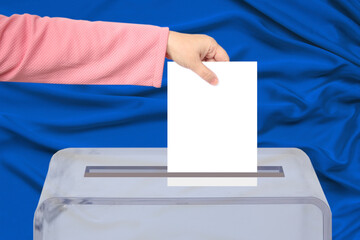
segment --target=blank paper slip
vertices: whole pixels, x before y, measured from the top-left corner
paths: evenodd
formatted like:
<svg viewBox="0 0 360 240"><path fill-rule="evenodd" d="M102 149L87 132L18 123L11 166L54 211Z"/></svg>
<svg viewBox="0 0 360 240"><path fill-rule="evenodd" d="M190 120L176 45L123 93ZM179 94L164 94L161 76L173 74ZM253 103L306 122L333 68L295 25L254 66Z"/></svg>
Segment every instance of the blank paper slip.
<svg viewBox="0 0 360 240"><path fill-rule="evenodd" d="M182 67L174 62L168 62L168 172L201 172L218 173L257 172L257 62L203 62L218 76L219 84L215 86L209 84L192 71ZM168 186L256 186L257 178L233 177L194 177L188 178L182 177L168 178Z"/></svg>

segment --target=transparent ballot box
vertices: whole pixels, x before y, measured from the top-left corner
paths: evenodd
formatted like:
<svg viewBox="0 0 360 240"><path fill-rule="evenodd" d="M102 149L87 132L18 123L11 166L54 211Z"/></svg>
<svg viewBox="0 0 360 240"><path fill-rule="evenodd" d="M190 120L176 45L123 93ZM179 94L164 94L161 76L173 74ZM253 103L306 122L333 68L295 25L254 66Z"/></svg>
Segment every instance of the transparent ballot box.
<svg viewBox="0 0 360 240"><path fill-rule="evenodd" d="M260 239L275 240L310 240L331 239L331 212L310 160L303 151L293 148L258 148L258 173L167 173L167 157L166 148L74 148L59 151L52 158L39 202L34 217L34 240L41 240L172 240L256 240ZM207 186L199 187L167 186L168 177L210 177L257 177L257 187L229 186Z"/></svg>

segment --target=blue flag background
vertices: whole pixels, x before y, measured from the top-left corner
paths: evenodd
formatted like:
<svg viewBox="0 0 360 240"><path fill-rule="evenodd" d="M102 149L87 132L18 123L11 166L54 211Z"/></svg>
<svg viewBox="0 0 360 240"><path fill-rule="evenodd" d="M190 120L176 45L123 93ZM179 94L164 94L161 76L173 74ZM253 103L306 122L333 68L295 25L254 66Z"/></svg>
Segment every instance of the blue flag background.
<svg viewBox="0 0 360 240"><path fill-rule="evenodd" d="M43 16L149 24L169 27L176 31L207 34L215 38L229 53L231 60L258 61L259 119L258 123L259 147L297 147L303 149L311 158L333 213L333 239L360 239L360 48L360 1L309 1L281 1L183 0L179 1L141 0L136 1L128 0L86 0L36 1L18 0L1 2L1 14L6 15L28 13ZM166 77L167 71L165 66L162 89L134 86L96 86L54 85L23 83L0 83L0 239L32 239L33 216L46 174L50 158L57 150L68 147L166 147Z"/></svg>

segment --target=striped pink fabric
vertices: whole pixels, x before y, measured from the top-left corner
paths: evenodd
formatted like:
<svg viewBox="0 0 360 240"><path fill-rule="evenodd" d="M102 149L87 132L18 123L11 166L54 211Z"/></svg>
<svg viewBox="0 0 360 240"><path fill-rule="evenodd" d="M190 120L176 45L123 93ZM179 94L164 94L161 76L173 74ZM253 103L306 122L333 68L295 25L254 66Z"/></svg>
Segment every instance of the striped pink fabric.
<svg viewBox="0 0 360 240"><path fill-rule="evenodd" d="M0 15L0 81L70 84L103 84L126 85L137 85L161 87L161 81L168 37L169 28L149 25L136 24L78 20L74 20L63 18L57 18L41 17L29 14L19 15L15 14L9 17Z"/></svg>

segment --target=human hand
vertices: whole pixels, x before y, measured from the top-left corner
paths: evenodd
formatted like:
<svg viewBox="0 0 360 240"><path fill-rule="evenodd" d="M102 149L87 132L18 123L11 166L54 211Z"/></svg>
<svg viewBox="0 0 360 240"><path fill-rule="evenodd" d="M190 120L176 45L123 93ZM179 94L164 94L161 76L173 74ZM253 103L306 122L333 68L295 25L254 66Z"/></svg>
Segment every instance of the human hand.
<svg viewBox="0 0 360 240"><path fill-rule="evenodd" d="M196 73L202 78L211 84L215 85L219 82L216 74L206 67L201 61L207 61L211 62L218 61L229 61L229 57L225 50L212 38L206 35L200 34L187 34L170 31L168 41L166 53L167 58L174 61L180 65L186 68L190 69Z"/></svg>

